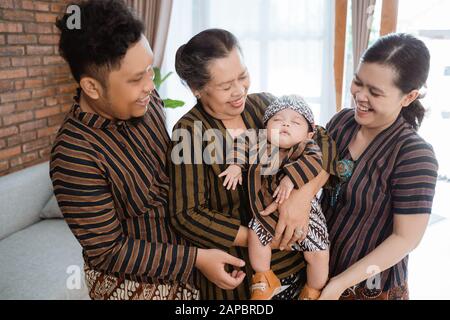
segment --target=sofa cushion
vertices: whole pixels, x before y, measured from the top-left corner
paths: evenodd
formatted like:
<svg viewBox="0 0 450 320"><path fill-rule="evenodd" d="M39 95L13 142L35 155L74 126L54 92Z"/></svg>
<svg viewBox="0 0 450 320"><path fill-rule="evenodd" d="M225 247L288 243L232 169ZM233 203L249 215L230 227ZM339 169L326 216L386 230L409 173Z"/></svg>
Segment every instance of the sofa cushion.
<svg viewBox="0 0 450 320"><path fill-rule="evenodd" d="M51 181L49 175L49 163L46 162L5 176L0 178L0 240L39 221L40 217L39 215L44 206L52 194L53 190Z"/></svg>
<svg viewBox="0 0 450 320"><path fill-rule="evenodd" d="M46 205L44 207L40 214L40 218L43 219L48 219L63 218L63 215L61 211L57 202L56 196L53 194L50 198Z"/></svg>
<svg viewBox="0 0 450 320"><path fill-rule="evenodd" d="M79 244L64 220L60 219L42 220L42 221L18 232L0 241L0 300L5 299L89 299L84 281L82 250ZM79 280L80 289L72 288ZM72 281L78 271L81 276ZM67 288L68 282L72 289Z"/></svg>

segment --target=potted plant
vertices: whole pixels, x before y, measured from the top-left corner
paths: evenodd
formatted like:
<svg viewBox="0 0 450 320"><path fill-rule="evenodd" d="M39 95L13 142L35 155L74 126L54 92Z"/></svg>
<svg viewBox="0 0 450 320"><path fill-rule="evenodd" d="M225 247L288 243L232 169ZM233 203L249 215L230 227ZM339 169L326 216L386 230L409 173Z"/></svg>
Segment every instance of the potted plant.
<svg viewBox="0 0 450 320"><path fill-rule="evenodd" d="M153 69L155 74L154 79L155 88L159 91L161 85L173 72L168 73L162 77L161 72L161 71L158 67L154 67ZM180 100L175 100L167 98L163 100L165 108L172 108L172 109L184 106L185 104L186 103Z"/></svg>

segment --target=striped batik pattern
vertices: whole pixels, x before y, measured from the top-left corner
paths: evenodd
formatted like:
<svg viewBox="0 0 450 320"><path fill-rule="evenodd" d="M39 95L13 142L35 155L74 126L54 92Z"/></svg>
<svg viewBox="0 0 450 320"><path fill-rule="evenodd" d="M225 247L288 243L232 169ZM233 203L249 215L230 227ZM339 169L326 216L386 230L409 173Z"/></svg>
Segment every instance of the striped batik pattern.
<svg viewBox="0 0 450 320"><path fill-rule="evenodd" d="M355 163L353 173L349 181L342 184L337 203L333 208L330 203L332 191L325 188L322 205L327 222L331 245L330 250L330 276L337 275L368 254L393 233L394 214L430 214L435 190L438 166L432 147L423 140L401 116L394 123L378 135ZM327 126L328 132L336 143L340 159L352 159L347 147L360 128L355 119L354 109L345 109L333 117ZM396 265L382 273L380 278L381 290L385 291L405 284L407 280L407 266L408 256Z"/></svg>
<svg viewBox="0 0 450 320"><path fill-rule="evenodd" d="M273 195L280 182L283 177L288 176L297 189L310 181L318 175L322 170L322 154L315 141L309 139L294 146L285 153L281 152L280 169L271 175L263 174L264 166L260 164L256 164L250 165L248 173L248 187L251 212L261 226L273 237L275 232L275 228L278 221L278 213L277 211L268 216L263 216L259 213L274 201Z"/></svg>
<svg viewBox="0 0 450 320"><path fill-rule="evenodd" d="M246 248L234 247L233 244L240 226L247 226L252 216L249 206L247 180L244 174L244 183L235 190L227 190L223 185L223 179L217 176L227 168L226 161L211 164L190 162L171 163L170 168L171 187L170 192L170 207L173 214L171 221L174 228L185 238L197 246L204 248L216 248L224 250L247 261L244 270L247 275L243 283L234 290L225 291L216 286L200 274L199 280L201 299L249 299L250 283L252 272ZM195 153L200 152L200 158L210 142L202 140L204 132L209 129L216 129L218 138L222 140L222 145L226 145L227 132L222 122L208 115L199 102L175 125L173 138L178 136L175 132L188 132L190 139L188 145L192 146L187 150L179 151L185 159L195 159ZM262 93L248 95L245 108L241 115L247 129L264 129L262 121L265 108L276 98L269 94ZM272 268L279 278L284 278L297 272L304 268L304 261L301 254L294 252L286 252L274 251L272 257ZM201 124L201 132L196 134L195 125L199 120ZM227 159L224 150L218 150L223 159ZM172 144L174 148L181 142L175 139ZM193 147L198 144L202 145L200 151ZM324 157L326 163L331 162L328 158Z"/></svg>
<svg viewBox="0 0 450 320"><path fill-rule="evenodd" d="M112 121L93 114L83 112L76 102L63 123L57 135L52 151L50 172L57 201L70 228L82 247L86 265L90 269L110 275L139 282L152 283L193 283L192 273L196 257L196 249L185 245L184 240L172 231L169 224L168 199L169 183L166 164L166 155L170 140L165 128L164 114L161 100L154 91L147 114L142 118L128 121Z"/></svg>

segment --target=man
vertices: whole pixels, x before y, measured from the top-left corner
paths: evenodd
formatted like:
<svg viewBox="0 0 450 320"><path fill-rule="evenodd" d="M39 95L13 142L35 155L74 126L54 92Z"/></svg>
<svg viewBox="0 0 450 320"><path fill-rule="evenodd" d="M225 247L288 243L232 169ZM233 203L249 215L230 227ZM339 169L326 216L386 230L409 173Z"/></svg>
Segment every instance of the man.
<svg viewBox="0 0 450 320"><path fill-rule="evenodd" d="M194 286L193 271L195 267L216 284L225 289L232 289L241 283L245 275L241 272L226 273L225 264L241 267L245 262L222 251L199 249L190 246L170 229L167 199L169 184L166 167L166 153L170 140L164 126L163 104L154 87L152 65L154 56L147 40L143 34L143 25L120 0L90 0L79 3L81 28L73 29L68 27L69 14L65 15L55 23L61 32L59 47L61 54L69 65L73 76L79 85L75 103L61 126L52 149L50 173L58 203L70 228L82 246L85 265L86 281L91 299L198 299L198 292Z"/></svg>

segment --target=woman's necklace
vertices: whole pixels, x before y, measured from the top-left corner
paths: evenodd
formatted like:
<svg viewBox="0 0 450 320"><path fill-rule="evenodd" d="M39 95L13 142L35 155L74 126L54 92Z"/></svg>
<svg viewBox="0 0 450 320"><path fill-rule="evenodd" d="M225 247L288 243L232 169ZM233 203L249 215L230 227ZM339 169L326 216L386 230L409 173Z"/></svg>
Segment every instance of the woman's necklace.
<svg viewBox="0 0 450 320"><path fill-rule="evenodd" d="M336 174L338 179L338 182L335 188L334 187L332 192L331 199L331 205L335 207L336 204L342 188L342 185L348 182L350 179L353 173L355 166L355 162L351 160L347 159L342 159L337 162L336 170Z"/></svg>

